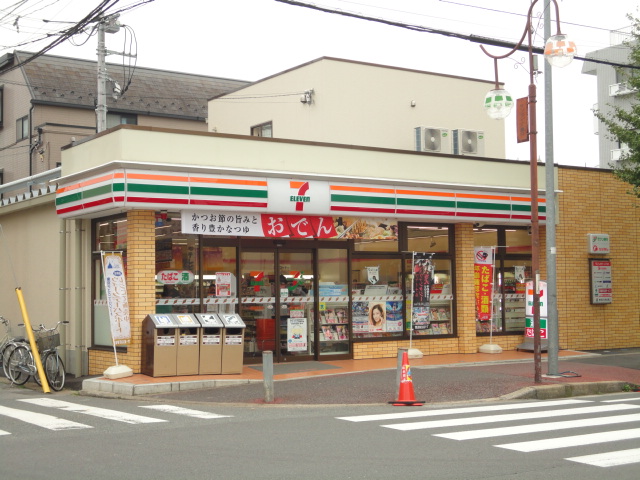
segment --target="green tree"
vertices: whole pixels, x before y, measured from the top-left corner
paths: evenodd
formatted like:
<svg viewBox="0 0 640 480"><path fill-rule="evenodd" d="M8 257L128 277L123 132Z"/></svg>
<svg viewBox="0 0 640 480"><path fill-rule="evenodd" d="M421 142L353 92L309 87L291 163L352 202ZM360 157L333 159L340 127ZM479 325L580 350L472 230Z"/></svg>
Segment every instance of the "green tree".
<svg viewBox="0 0 640 480"><path fill-rule="evenodd" d="M610 138L628 147L628 151L623 152L619 161L614 168L614 174L621 180L631 185L630 194L640 197L640 69L640 31L640 19L627 15L632 24L631 38L622 43L630 49L629 60L630 68L615 67L629 88L634 91L634 97L629 108L610 105L613 110L606 114L597 111L593 112L599 120L604 123L609 133Z"/></svg>

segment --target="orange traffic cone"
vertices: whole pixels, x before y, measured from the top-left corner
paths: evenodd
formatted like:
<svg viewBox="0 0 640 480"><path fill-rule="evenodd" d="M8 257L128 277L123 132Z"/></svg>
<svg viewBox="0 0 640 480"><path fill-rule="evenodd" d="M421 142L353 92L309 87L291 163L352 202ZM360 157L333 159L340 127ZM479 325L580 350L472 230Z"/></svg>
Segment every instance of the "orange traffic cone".
<svg viewBox="0 0 640 480"><path fill-rule="evenodd" d="M396 406L421 406L426 402L415 400L412 378L406 350L403 354L401 378L399 386L398 401L388 402Z"/></svg>

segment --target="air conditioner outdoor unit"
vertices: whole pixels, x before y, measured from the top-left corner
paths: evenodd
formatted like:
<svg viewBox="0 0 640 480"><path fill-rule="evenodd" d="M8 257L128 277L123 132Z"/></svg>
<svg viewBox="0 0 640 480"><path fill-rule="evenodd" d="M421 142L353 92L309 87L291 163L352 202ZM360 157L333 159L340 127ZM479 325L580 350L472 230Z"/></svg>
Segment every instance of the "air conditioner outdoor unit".
<svg viewBox="0 0 640 480"><path fill-rule="evenodd" d="M457 129L453 129L453 153L457 155L461 155L484 156L484 132L480 131Z"/></svg>
<svg viewBox="0 0 640 480"><path fill-rule="evenodd" d="M629 87L629 85L625 82L620 82L622 83L613 84L609 86L609 96L619 96L629 94L634 92L635 90Z"/></svg>
<svg viewBox="0 0 640 480"><path fill-rule="evenodd" d="M452 151L451 137L449 129L434 127L415 127L415 143L417 151L436 153L441 153L450 154Z"/></svg>

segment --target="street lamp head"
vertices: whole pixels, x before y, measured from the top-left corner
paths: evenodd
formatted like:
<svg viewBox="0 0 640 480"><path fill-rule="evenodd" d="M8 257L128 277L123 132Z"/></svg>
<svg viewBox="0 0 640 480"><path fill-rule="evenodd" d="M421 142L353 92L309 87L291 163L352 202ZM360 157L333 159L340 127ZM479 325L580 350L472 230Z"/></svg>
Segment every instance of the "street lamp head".
<svg viewBox="0 0 640 480"><path fill-rule="evenodd" d="M568 39L567 35L561 34L551 36L547 41L544 50L545 57L550 64L555 67L564 67L570 64L578 51L574 42Z"/></svg>
<svg viewBox="0 0 640 480"><path fill-rule="evenodd" d="M485 111L490 118L498 120L504 119L509 115L514 103L512 98L509 92L503 89L494 89L489 91L485 97L484 106Z"/></svg>

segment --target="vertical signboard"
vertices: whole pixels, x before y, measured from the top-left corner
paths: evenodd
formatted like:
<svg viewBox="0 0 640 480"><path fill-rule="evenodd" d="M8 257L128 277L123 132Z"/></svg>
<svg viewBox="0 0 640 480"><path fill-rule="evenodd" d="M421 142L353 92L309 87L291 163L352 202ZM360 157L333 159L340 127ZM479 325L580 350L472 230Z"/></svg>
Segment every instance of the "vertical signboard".
<svg viewBox="0 0 640 480"><path fill-rule="evenodd" d="M533 339L535 335L533 316L534 318L534 304L533 300L534 296L534 282L529 280L526 284L526 313L525 336L527 338ZM539 289L540 315L540 339L547 339L547 319L548 315L547 302L547 283L544 281L538 281Z"/></svg>
<svg viewBox="0 0 640 480"><path fill-rule="evenodd" d="M102 252L103 273L105 286L105 291L109 313L112 339L114 345L124 345L129 343L131 337L127 290L122 255L120 252Z"/></svg>
<svg viewBox="0 0 640 480"><path fill-rule="evenodd" d="M474 272L474 279L476 306L476 318L481 321L488 321L492 320L493 275L493 266L494 252L493 247L475 247Z"/></svg>
<svg viewBox="0 0 640 480"><path fill-rule="evenodd" d="M611 261L608 259L589 259L590 269L591 300L591 304L608 304L612 303L612 274Z"/></svg>

